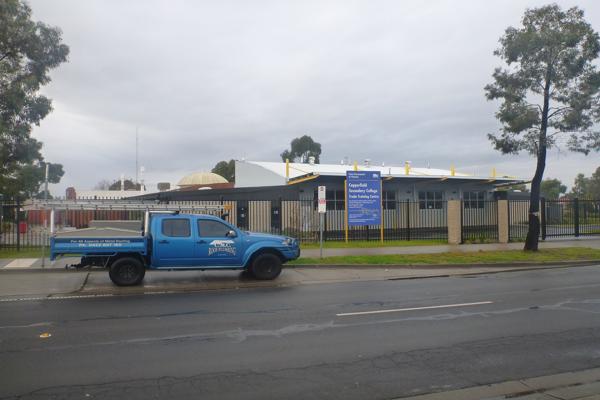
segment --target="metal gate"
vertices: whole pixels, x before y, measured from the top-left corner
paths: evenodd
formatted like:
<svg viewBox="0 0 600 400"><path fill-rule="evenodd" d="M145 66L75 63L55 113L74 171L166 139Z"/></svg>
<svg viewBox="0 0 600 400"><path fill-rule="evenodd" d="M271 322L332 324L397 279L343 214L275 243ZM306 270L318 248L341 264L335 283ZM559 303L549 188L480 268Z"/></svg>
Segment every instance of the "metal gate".
<svg viewBox="0 0 600 400"><path fill-rule="evenodd" d="M600 199L567 199L547 200L542 198L540 202L540 236L542 240L555 237L575 237L600 235ZM514 241L522 241L526 238L528 227L529 200L509 200L509 240Z"/></svg>

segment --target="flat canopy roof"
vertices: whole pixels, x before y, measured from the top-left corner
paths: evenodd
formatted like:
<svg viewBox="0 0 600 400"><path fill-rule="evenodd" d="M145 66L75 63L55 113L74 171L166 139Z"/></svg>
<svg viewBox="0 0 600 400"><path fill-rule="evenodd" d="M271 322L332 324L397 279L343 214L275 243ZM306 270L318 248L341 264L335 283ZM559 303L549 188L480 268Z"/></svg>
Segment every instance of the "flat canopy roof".
<svg viewBox="0 0 600 400"><path fill-rule="evenodd" d="M392 177L393 178L444 178L452 179L487 180L492 179L504 182L521 181L515 177L496 174L495 177L480 176L472 175L450 170L431 168L408 167L408 174L405 166L395 166L357 165L357 171L377 171L381 173L382 178ZM353 170L354 166L345 164L321 164L299 163L289 163L289 174L287 177L291 180L313 175L328 176L346 176L346 172ZM263 168L282 177L286 178L286 163L282 162L242 161L237 161L236 164L242 165L245 163Z"/></svg>

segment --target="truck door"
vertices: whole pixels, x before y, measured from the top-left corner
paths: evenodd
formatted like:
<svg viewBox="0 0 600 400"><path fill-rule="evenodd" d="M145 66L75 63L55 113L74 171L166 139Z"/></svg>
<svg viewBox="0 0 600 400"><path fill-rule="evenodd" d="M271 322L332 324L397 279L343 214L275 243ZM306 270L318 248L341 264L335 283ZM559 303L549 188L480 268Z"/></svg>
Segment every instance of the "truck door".
<svg viewBox="0 0 600 400"><path fill-rule="evenodd" d="M160 231L157 235L155 232L154 247L156 259L157 257L159 267L170 266L189 266L194 264L195 250L195 242L193 239L191 229L191 220L187 217L161 218Z"/></svg>
<svg viewBox="0 0 600 400"><path fill-rule="evenodd" d="M207 219L197 219L198 235L198 240L196 248L197 256L202 266L214 267L227 265L236 266L241 264L242 252L242 242L241 238L237 233L233 236L229 234L232 229L230 226L217 220Z"/></svg>

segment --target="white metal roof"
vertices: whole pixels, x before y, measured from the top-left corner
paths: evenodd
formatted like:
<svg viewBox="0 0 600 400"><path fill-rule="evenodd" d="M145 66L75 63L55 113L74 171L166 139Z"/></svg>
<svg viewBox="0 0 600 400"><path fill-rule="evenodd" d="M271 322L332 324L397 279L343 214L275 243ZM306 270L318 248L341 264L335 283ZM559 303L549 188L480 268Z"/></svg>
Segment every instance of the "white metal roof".
<svg viewBox="0 0 600 400"><path fill-rule="evenodd" d="M379 166L373 165L367 166L358 164L358 171L379 171L383 177L428 177L436 178L447 177L450 179L491 179L491 176L477 176L456 172L453 177L450 170L446 170L433 168L424 168L410 167L408 176L406 174L405 166ZM289 163L289 178L292 179L311 174L316 174L326 176L345 176L347 171L353 171L354 165L330 164L319 164ZM282 162L245 161L243 162L261 167L285 178L286 176L286 164ZM513 181L518 178L503 176L497 176L493 179L500 180L508 180Z"/></svg>
<svg viewBox="0 0 600 400"><path fill-rule="evenodd" d="M90 191L76 191L77 199L86 200L114 200L123 199L129 197L143 195L149 192L144 191L130 190L123 191L119 190L92 190Z"/></svg>

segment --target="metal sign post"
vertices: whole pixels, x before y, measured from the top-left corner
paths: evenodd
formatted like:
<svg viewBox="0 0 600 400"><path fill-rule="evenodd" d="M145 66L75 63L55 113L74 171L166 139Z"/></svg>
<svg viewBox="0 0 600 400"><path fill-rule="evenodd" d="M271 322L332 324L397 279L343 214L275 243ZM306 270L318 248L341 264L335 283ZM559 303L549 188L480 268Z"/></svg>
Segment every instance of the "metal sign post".
<svg viewBox="0 0 600 400"><path fill-rule="evenodd" d="M326 186L318 186L318 205L319 221L320 243L320 258L323 258L323 233L324 217L326 213Z"/></svg>

